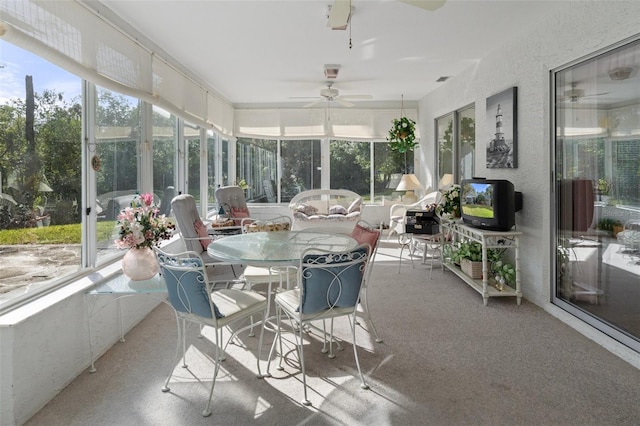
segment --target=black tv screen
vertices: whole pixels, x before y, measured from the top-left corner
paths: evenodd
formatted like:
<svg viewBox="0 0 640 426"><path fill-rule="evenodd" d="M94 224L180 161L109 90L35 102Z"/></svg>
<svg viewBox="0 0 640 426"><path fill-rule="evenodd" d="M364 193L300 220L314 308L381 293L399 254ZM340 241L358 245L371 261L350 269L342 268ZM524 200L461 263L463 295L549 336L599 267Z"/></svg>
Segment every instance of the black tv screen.
<svg viewBox="0 0 640 426"><path fill-rule="evenodd" d="M516 192L512 183L508 180L496 179L473 178L463 180L461 186L460 199L463 222L469 225L482 229L500 231L509 231L515 224L515 212L521 208L521 194Z"/></svg>

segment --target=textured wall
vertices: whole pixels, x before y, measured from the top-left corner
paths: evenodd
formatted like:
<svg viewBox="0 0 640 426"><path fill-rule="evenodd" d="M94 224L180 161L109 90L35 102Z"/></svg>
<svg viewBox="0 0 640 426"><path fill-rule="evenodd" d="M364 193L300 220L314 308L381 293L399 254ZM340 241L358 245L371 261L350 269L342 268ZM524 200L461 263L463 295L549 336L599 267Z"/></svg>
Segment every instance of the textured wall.
<svg viewBox="0 0 640 426"><path fill-rule="evenodd" d="M561 13L551 16L528 35L508 42L461 75L450 79L439 89L422 100L419 105L419 121L423 137L421 144L422 173L435 173L435 144L433 136L435 118L474 103L476 107L476 152L475 175L510 180L523 195L523 210L517 214L517 229L524 232L521 254L522 282L524 297L541 306L548 304L551 296L550 255L551 168L550 163L551 138L550 133L550 70L633 36L639 32L640 1L568 1ZM518 86L518 169L485 169L487 136L494 131L486 127L486 98L514 86Z"/></svg>

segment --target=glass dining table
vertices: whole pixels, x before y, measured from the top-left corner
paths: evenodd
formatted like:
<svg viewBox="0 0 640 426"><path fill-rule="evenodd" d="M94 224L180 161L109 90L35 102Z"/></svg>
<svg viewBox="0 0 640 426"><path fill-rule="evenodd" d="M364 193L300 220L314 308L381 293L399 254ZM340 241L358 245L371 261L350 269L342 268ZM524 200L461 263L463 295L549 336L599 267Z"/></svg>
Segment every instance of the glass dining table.
<svg viewBox="0 0 640 426"><path fill-rule="evenodd" d="M302 254L306 249L315 248L324 251L345 251L356 247L358 242L348 235L303 231L276 231L274 232L255 232L224 237L216 240L209 244L207 251L210 256L225 262L269 267L278 266L297 265L301 258Z"/></svg>

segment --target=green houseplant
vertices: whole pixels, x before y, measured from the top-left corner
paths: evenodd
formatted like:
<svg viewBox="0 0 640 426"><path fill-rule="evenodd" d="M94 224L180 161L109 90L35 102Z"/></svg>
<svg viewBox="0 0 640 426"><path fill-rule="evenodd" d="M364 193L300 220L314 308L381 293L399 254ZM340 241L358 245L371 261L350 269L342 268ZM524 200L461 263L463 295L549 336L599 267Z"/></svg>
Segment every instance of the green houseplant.
<svg viewBox="0 0 640 426"><path fill-rule="evenodd" d="M407 167L407 153L413 151L418 144L415 134L415 121L407 117L403 116L401 118L392 120L392 126L389 132L387 139L389 147L392 151L396 151L404 155L404 174L409 173Z"/></svg>

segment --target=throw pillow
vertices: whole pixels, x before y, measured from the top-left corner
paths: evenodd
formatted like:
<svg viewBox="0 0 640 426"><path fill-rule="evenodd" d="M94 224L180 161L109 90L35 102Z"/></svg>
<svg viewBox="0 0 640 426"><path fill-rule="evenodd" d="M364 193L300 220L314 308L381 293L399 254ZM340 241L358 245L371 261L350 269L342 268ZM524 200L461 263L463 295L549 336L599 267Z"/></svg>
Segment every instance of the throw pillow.
<svg viewBox="0 0 640 426"><path fill-rule="evenodd" d="M313 206L303 203L299 203L296 208L297 211L306 215L309 216L316 214L318 210Z"/></svg>
<svg viewBox="0 0 640 426"><path fill-rule="evenodd" d="M332 214L336 214L345 215L348 213L346 208L344 206L340 205L335 205L330 207L329 212L330 216Z"/></svg>
<svg viewBox="0 0 640 426"><path fill-rule="evenodd" d="M208 233L206 227L201 219L197 219L194 223L194 228L198 236L201 245L203 249L203 251L207 250L208 246L212 241L211 237Z"/></svg>
<svg viewBox="0 0 640 426"><path fill-rule="evenodd" d="M373 251L377 245L378 239L380 232L378 229L371 229L357 223L354 228L352 232L351 237L356 240L358 244L367 244L371 247L371 251Z"/></svg>
<svg viewBox="0 0 640 426"><path fill-rule="evenodd" d="M362 202L362 199L359 197L351 203L347 210L349 214L350 213L357 211L360 211Z"/></svg>
<svg viewBox="0 0 640 426"><path fill-rule="evenodd" d="M236 225L241 225L242 221L242 219L250 217L248 208L236 207L232 207L231 210L231 216L234 220Z"/></svg>

